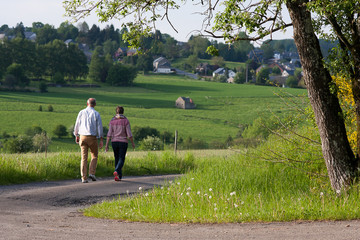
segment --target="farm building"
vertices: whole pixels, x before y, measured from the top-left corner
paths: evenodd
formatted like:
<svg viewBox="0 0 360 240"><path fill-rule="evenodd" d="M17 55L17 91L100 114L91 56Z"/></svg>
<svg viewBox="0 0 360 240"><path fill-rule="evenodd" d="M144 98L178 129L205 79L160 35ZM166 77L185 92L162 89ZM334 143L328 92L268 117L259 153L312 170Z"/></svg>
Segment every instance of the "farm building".
<svg viewBox="0 0 360 240"><path fill-rule="evenodd" d="M188 109L195 109L196 107L196 106L191 98L187 97L180 97L176 100L175 105L177 108Z"/></svg>
<svg viewBox="0 0 360 240"><path fill-rule="evenodd" d="M155 59L153 63L154 71L154 72L159 73L171 73L172 71L170 63L167 59L163 57L158 57L160 58Z"/></svg>

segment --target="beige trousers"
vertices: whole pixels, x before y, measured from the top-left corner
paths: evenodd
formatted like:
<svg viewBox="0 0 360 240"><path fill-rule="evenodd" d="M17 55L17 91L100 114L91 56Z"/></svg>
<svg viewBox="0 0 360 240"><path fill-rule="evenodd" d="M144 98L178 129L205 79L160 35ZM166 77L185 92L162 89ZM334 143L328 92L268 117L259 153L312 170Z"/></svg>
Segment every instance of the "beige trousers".
<svg viewBox="0 0 360 240"><path fill-rule="evenodd" d="M98 141L96 137L97 136L80 136L80 140L79 143L81 150L81 163L80 170L82 179L85 180L87 179L88 158L88 151L90 148L91 156L91 160L89 168L89 174L95 175L97 163L98 155Z"/></svg>

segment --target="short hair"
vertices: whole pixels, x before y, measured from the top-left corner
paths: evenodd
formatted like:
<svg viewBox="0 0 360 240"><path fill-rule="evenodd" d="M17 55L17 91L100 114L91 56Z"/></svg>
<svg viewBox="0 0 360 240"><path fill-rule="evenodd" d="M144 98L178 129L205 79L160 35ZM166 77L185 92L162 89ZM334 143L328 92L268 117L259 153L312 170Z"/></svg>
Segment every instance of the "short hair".
<svg viewBox="0 0 360 240"><path fill-rule="evenodd" d="M94 98L89 98L87 101L88 104L93 107L94 106L96 105L96 99Z"/></svg>
<svg viewBox="0 0 360 240"><path fill-rule="evenodd" d="M116 109L116 113L119 114L123 114L124 112L124 108L121 106L117 106Z"/></svg>

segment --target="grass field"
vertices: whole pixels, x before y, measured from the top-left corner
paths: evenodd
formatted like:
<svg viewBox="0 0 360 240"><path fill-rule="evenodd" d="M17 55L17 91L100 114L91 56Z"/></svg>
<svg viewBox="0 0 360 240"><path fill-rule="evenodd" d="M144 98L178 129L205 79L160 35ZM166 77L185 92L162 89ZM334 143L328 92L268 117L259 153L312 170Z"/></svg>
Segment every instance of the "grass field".
<svg viewBox="0 0 360 240"><path fill-rule="evenodd" d="M62 88L50 87L48 93L26 92L0 92L0 116L1 133L5 131L11 135L22 134L28 128L35 125L42 127L53 139L52 147L54 151L70 149L74 146L71 139L55 139L52 132L56 125L61 124L69 127L74 124L77 115L80 110L86 107L86 100L90 97L96 97L97 103L96 110L100 112L103 122L103 126L107 126L109 121L113 115L117 104L125 107L125 114L130 120L132 127L137 126L143 127L148 126L155 128L160 131L179 132L179 137L185 138L189 136L209 142L216 140L225 140L230 134L233 138L239 130L239 125L248 124L260 116L266 116L270 114L266 109L270 109L278 114L287 114L291 112L274 93L282 90L278 88L262 86L229 84L191 80L183 77L170 75L140 75L136 78L134 87L115 87L103 86L99 88ZM180 96L191 97L197 106L196 110L186 110L174 108L175 100ZM299 89L285 89L295 96L306 94L305 90ZM52 105L54 111L50 113L47 109L48 105ZM43 111L38 111L41 104Z"/></svg>

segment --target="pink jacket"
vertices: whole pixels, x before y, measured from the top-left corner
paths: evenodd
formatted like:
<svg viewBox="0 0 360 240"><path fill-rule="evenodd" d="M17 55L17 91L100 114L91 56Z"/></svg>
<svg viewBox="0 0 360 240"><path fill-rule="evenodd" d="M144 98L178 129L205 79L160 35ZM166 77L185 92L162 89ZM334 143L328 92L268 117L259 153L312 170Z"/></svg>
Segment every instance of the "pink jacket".
<svg viewBox="0 0 360 240"><path fill-rule="evenodd" d="M109 130L107 134L107 137L111 137L111 141L114 142L128 142L128 138L132 137L131 129L129 120L123 115L119 114L118 114L110 121L109 126Z"/></svg>

